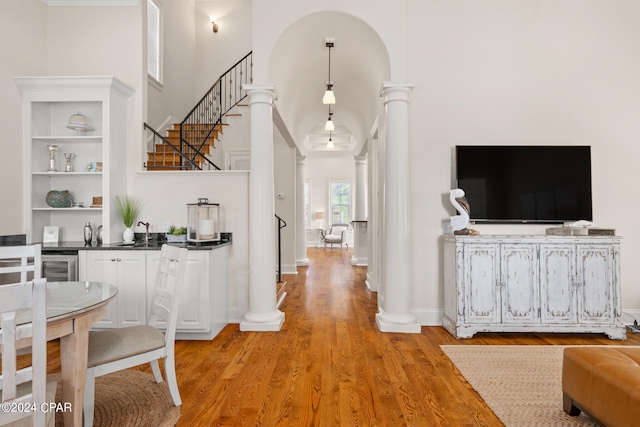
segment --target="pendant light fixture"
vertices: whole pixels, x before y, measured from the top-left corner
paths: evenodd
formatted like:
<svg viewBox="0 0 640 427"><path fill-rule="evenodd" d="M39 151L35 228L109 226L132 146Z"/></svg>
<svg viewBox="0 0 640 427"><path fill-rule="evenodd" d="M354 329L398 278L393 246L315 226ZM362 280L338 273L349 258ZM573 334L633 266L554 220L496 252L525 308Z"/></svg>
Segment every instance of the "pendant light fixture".
<svg viewBox="0 0 640 427"><path fill-rule="evenodd" d="M331 79L331 50L334 46L333 39L325 39L326 45L329 49L328 72L327 88L324 94L323 99L323 104L335 104L335 96L332 89L333 85Z"/></svg>
<svg viewBox="0 0 640 427"><path fill-rule="evenodd" d="M328 131L332 131L335 129L334 124L332 120L332 116L333 114L331 111L330 106L329 108L329 115L326 123L325 124L324 129Z"/></svg>
<svg viewBox="0 0 640 427"><path fill-rule="evenodd" d="M330 130L329 135L330 135L329 140L326 147L329 149L333 149L334 148L334 144L332 140L332 134Z"/></svg>

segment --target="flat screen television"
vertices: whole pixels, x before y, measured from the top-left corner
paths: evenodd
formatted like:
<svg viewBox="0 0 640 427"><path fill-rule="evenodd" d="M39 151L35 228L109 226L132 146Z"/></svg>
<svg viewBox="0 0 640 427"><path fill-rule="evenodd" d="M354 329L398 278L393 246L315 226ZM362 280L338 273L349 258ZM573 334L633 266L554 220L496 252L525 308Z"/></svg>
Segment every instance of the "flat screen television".
<svg viewBox="0 0 640 427"><path fill-rule="evenodd" d="M560 223L581 220L592 221L592 201L591 158L589 146L456 146L456 186L465 191L470 207L471 221L493 223Z"/></svg>

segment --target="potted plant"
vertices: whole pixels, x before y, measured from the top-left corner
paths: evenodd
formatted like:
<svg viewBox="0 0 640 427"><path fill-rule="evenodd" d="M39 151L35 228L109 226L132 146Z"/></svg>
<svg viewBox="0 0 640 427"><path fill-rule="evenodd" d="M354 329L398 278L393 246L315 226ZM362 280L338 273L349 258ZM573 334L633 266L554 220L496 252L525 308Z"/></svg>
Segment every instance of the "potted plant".
<svg viewBox="0 0 640 427"><path fill-rule="evenodd" d="M118 215L124 224L126 228L123 234L123 239L124 243L134 243L134 233L132 227L140 211L141 203L138 199L132 196L126 195L122 199L119 195L114 197L114 202L116 209Z"/></svg>
<svg viewBox="0 0 640 427"><path fill-rule="evenodd" d="M177 227L172 224L166 234L167 242L186 242L187 236L187 227Z"/></svg>

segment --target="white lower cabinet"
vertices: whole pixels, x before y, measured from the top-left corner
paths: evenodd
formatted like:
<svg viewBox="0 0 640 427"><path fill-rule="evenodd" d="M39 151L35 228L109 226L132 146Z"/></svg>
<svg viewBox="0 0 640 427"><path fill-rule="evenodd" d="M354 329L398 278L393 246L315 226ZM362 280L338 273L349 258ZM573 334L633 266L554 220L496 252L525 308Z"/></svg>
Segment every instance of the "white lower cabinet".
<svg viewBox="0 0 640 427"><path fill-rule="evenodd" d="M111 303L108 316L95 324L94 328L114 328L147 323L160 255L160 250L138 250L120 251L119 250L79 250L79 278L83 281L97 281L115 284L119 290L117 298ZM220 332L228 322L228 296L229 276L228 269L229 249L227 245L210 250L189 250L184 283L181 296L176 335L177 339L211 339ZM164 325L158 322L153 325L163 330Z"/></svg>
<svg viewBox="0 0 640 427"><path fill-rule="evenodd" d="M98 328L112 328L132 326L146 324L146 319L145 270L145 263L146 257L144 253L136 251L124 251L97 250L93 251L79 251L79 277L81 281L91 281L108 283L118 286L118 297L109 304L109 313L107 317L97 322L93 327Z"/></svg>
<svg viewBox="0 0 640 427"><path fill-rule="evenodd" d="M196 331L203 332L207 331L209 320L209 314L207 303L210 299L209 294L209 266L208 257L210 251L190 251L188 257L183 288L181 293L180 308L178 316L177 331ZM155 284L155 273L157 270L160 254L157 250L156 252L150 252L147 258L147 268L150 273L147 278L147 307L151 306L151 300ZM161 329L167 326L163 323L157 322L153 325Z"/></svg>
<svg viewBox="0 0 640 427"><path fill-rule="evenodd" d="M626 331L620 320L619 237L480 236L444 236L444 290L445 308L443 326L457 338L468 338L479 332L589 332L606 333L611 339L626 339Z"/></svg>

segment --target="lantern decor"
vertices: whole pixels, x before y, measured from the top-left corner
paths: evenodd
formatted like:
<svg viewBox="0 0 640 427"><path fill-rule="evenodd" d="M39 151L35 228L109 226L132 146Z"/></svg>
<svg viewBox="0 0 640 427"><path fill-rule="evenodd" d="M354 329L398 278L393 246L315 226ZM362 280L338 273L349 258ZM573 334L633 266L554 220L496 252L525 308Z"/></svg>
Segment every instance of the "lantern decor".
<svg viewBox="0 0 640 427"><path fill-rule="evenodd" d="M219 203L209 203L208 198L198 198L198 203L187 204L188 214L187 236L187 241L192 242L211 242L220 240L219 219Z"/></svg>

